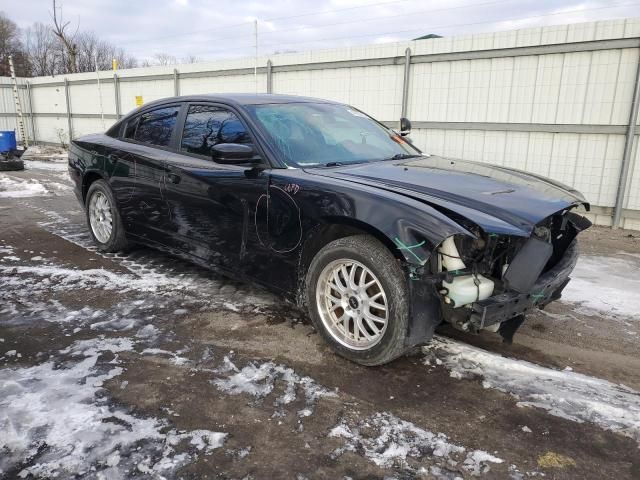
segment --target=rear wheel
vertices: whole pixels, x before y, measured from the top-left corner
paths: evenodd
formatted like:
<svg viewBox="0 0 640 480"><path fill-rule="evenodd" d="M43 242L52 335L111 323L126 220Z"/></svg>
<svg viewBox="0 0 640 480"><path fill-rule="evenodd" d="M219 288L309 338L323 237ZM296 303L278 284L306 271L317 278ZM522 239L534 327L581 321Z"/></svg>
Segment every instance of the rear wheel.
<svg viewBox="0 0 640 480"><path fill-rule="evenodd" d="M106 182L102 180L97 180L91 184L88 190L86 198L86 209L87 221L91 235L99 250L106 252L117 252L123 250L127 247L127 242L123 225L112 193L110 188Z"/></svg>
<svg viewBox="0 0 640 480"><path fill-rule="evenodd" d="M408 294L405 276L397 261L388 249L373 237L366 235L356 235L335 240L320 250L311 263L307 276L307 296L311 318L316 328L338 354L352 361L365 365L380 365L395 359L406 351L405 343L408 323Z"/></svg>

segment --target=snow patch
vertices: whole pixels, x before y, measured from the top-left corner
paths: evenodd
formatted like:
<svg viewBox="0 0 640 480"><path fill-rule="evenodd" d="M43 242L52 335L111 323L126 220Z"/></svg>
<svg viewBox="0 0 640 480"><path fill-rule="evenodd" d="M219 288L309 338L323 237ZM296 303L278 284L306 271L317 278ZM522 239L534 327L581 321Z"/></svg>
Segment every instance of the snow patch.
<svg viewBox="0 0 640 480"><path fill-rule="evenodd" d="M65 161L49 161L33 160L25 159L25 167L30 170L30 169L51 171L58 172L67 172L68 168L68 163Z"/></svg>
<svg viewBox="0 0 640 480"><path fill-rule="evenodd" d="M15 178L0 174L0 198L22 198L27 197L47 195L50 193L43 184L33 179L25 180Z"/></svg>
<svg viewBox="0 0 640 480"><path fill-rule="evenodd" d="M171 362L176 365L179 366L188 364L190 362L188 358L180 356L177 352L173 352L166 350L158 348L147 348L140 352L144 355L155 355L159 356L164 355L171 357Z"/></svg>
<svg viewBox="0 0 640 480"><path fill-rule="evenodd" d="M11 274L9 285L20 284L36 284L40 281L34 277L46 277L56 281L46 286L48 291L66 290L70 285L76 288L101 288L107 290L146 292L158 290L159 285L150 277L141 278L128 274L118 273L103 269L88 269L84 270L68 268L53 265L39 266L11 265L13 266L0 266L0 274ZM16 275L27 275L27 278L21 279Z"/></svg>
<svg viewBox="0 0 640 480"><path fill-rule="evenodd" d="M261 400L272 393L277 383L284 383L283 391L275 398L274 405L278 407L282 407L295 401L299 394L304 395L306 407L299 412L299 417L306 417L311 415L318 400L323 397L337 397L336 393L331 391L324 387L319 385L312 379L306 376L300 376L291 368L272 362L259 363L253 362L240 369L231 361L229 357L225 356L221 367L216 370L217 373L223 375L211 381L217 388L231 395L247 394Z"/></svg>
<svg viewBox="0 0 640 480"><path fill-rule="evenodd" d="M377 413L369 417L352 422L344 420L330 431L329 437L344 438L345 444L333 452L332 457L336 458L346 452L363 452L365 457L380 467L400 469L409 473L414 472L425 462L436 464L437 470L444 469L449 472L463 471L475 476L487 473L490 469L489 463L503 463L501 459L481 450L468 451L465 447L450 442L447 436L442 433L435 433L418 427L412 423L400 419L389 413Z"/></svg>
<svg viewBox="0 0 640 480"><path fill-rule="evenodd" d="M428 359L435 357L441 360L446 368L450 370L451 377L460 379L465 378L482 377L484 388L494 388L517 397L519 406L537 407L546 410L552 415L580 423L585 422L593 423L603 428L633 438L640 444L640 393L623 385L617 384L571 371L546 368L526 361L509 358L461 343L440 337L434 337L430 344L424 348Z"/></svg>
<svg viewBox="0 0 640 480"><path fill-rule="evenodd" d="M151 324L147 324L141 328L136 332L136 337L146 339L152 339L158 336L160 332L158 328Z"/></svg>
<svg viewBox="0 0 640 480"><path fill-rule="evenodd" d="M0 450L4 452L0 459L0 471L22 477L32 476L41 478L82 476L94 469L106 478L124 478L135 469L159 476L192 461L192 454L176 452L177 445L189 443L199 451L207 453L222 445L226 434L204 430L181 432L171 429L167 421L160 419L135 417L123 408L109 405L102 386L104 382L120 375L122 371L117 358L108 363L99 363L99 357L106 352L115 353L132 350L133 341L125 338L108 339L102 338L79 341L59 353L71 359L59 365L51 362L25 368L0 368Z"/></svg>
<svg viewBox="0 0 640 480"><path fill-rule="evenodd" d="M581 255L578 260L576 267L571 275L572 279L562 293L562 300L578 304L580 313L593 316L608 315L618 315L630 319L640 321L640 296L636 293L640 291L640 259L628 254L625 258L606 256Z"/></svg>
<svg viewBox="0 0 640 480"><path fill-rule="evenodd" d="M50 160L52 162L64 162L66 167L68 156L68 152L61 147L40 145L32 145L23 154L21 158L26 161L32 162L31 158L41 158Z"/></svg>

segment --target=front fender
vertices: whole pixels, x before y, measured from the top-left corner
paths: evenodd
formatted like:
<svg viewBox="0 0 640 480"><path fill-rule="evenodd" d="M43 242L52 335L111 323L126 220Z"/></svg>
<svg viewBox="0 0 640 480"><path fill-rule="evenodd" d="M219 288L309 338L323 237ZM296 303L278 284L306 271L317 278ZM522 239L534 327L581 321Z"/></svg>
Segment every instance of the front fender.
<svg viewBox="0 0 640 480"><path fill-rule="evenodd" d="M313 182L301 183L295 200L301 202L302 210L307 218L311 217L320 223L347 223L351 221L359 225L365 225L381 234L388 240L386 243L395 247L407 264L414 266L423 266L428 260L434 248L446 238L455 234L474 236L471 232L431 206L412 198L364 185L333 179L314 177Z"/></svg>

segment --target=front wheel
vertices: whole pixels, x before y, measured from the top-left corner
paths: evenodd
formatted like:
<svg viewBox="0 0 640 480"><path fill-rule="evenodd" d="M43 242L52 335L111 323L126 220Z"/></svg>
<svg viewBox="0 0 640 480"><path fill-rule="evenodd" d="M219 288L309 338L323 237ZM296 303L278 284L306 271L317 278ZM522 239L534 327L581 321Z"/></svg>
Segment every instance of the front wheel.
<svg viewBox="0 0 640 480"><path fill-rule="evenodd" d="M400 266L389 250L376 239L367 235L356 235L335 240L321 249L312 261L307 274L306 290L310 316L316 328L338 354L359 364L371 366L387 363L405 353L409 311L406 278Z"/></svg>
<svg viewBox="0 0 640 480"><path fill-rule="evenodd" d="M118 252L126 249L127 245L124 228L116 205L115 199L108 184L102 180L97 180L91 184L88 190L86 198L86 211L87 221L91 235L99 250L105 252Z"/></svg>

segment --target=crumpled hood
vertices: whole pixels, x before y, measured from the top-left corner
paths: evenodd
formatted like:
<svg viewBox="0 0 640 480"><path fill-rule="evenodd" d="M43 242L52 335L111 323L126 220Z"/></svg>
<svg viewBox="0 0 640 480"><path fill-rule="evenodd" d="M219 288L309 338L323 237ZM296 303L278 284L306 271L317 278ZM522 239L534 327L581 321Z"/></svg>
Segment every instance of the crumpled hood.
<svg viewBox="0 0 640 480"><path fill-rule="evenodd" d="M536 224L547 217L566 208L582 204L588 205L583 196L573 188L540 176L499 166L434 156L423 156L418 158L396 161L386 161L331 168L316 168L306 170L311 174L346 180L385 189L403 195L418 199L436 208L452 211L472 221L488 232L528 236Z"/></svg>

